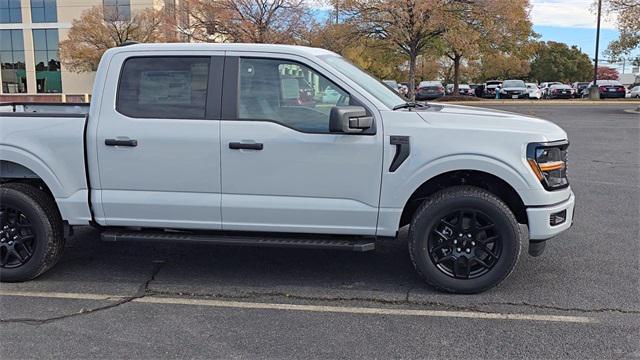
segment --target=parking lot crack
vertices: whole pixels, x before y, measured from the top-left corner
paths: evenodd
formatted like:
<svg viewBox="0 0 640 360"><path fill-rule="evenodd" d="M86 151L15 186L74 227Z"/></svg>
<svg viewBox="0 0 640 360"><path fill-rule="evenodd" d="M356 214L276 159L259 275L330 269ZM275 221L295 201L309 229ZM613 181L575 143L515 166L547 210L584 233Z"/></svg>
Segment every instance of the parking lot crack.
<svg viewBox="0 0 640 360"><path fill-rule="evenodd" d="M36 318L0 318L0 323L19 323L29 325L42 325L53 322L75 317L87 315L110 309L115 308L152 294L149 290L150 283L155 280L155 278L160 271L165 262L164 259L160 261L154 261L150 276L140 285L134 295L122 298L110 304L89 309L82 309L77 312L40 319Z"/></svg>

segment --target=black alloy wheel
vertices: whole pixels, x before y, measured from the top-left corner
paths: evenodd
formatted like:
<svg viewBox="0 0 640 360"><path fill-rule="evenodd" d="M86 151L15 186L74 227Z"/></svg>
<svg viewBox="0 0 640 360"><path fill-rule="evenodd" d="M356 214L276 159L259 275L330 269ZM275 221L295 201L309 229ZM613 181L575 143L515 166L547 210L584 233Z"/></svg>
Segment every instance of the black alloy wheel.
<svg viewBox="0 0 640 360"><path fill-rule="evenodd" d="M427 283L440 290L455 293L478 293L494 287L507 278L514 269L520 255L522 238L520 226L510 208L499 198L488 190L473 186L462 185L444 189L428 197L418 208L414 214L409 229L409 252L416 271Z"/></svg>
<svg viewBox="0 0 640 360"><path fill-rule="evenodd" d="M19 267L27 263L32 257L36 244L36 236L29 220L20 210L0 204L0 268L5 268L7 269Z"/></svg>
<svg viewBox="0 0 640 360"><path fill-rule="evenodd" d="M0 187L0 282L14 282L30 280L40 275L55 265L61 256L64 246L64 239L63 222L54 200L50 193L33 185L20 183L2 183Z"/></svg>
<svg viewBox="0 0 640 360"><path fill-rule="evenodd" d="M428 247L431 260L438 269L448 276L461 279L473 279L484 275L492 269L499 259L502 250L501 237L495 225L485 213L471 209L464 209L447 214L434 225L430 234Z"/></svg>

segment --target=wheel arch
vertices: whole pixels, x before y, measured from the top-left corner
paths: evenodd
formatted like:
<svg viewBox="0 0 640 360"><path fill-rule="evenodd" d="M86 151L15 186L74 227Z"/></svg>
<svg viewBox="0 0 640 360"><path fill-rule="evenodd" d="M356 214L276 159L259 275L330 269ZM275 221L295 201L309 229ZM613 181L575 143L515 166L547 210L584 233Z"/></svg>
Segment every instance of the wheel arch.
<svg viewBox="0 0 640 360"><path fill-rule="evenodd" d="M35 156L23 150L12 147L0 147L0 181L6 182L11 181L15 182L19 181L24 182L38 182L55 198L69 196L65 192L62 184L50 168L43 162Z"/></svg>
<svg viewBox="0 0 640 360"><path fill-rule="evenodd" d="M528 223L526 208L522 199L514 187L499 176L481 170L462 169L458 170L451 170L432 177L416 188L406 201L403 208L398 228L400 228L410 223L412 216L425 198L441 190L455 186L464 185L476 186L491 192L505 202L516 218L519 223L524 224Z"/></svg>

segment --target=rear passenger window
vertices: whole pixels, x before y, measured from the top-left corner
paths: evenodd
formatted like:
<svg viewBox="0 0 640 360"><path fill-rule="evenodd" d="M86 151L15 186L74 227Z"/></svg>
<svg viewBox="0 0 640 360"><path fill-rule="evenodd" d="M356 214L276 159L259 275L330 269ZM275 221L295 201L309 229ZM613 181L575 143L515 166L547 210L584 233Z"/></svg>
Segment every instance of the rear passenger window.
<svg viewBox="0 0 640 360"><path fill-rule="evenodd" d="M210 57L141 57L128 59L124 64L119 83L116 106L117 111L126 116L137 118L179 119L204 119L205 115Z"/></svg>

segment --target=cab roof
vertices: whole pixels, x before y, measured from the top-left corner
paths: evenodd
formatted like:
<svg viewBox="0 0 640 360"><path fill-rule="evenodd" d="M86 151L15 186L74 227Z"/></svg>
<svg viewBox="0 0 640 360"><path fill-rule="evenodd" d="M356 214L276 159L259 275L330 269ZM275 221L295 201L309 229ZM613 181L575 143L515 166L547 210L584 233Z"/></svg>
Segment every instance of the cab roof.
<svg viewBox="0 0 640 360"><path fill-rule="evenodd" d="M138 44L127 44L123 46L111 49L114 53L133 51L226 51L241 51L268 52L292 54L308 57L312 57L331 54L336 55L336 54L328 50L310 47L294 45L268 44L244 43L142 43Z"/></svg>

